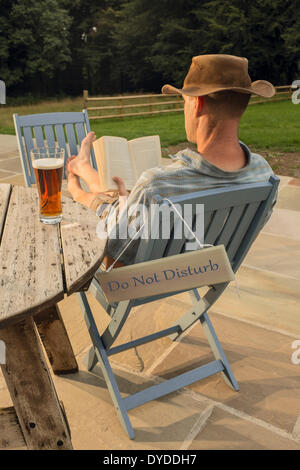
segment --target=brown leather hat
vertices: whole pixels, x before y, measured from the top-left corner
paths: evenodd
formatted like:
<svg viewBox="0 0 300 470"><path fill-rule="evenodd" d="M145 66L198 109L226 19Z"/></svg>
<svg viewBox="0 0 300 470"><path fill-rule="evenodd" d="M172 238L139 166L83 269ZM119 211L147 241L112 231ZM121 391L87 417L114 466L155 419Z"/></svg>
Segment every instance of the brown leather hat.
<svg viewBox="0 0 300 470"><path fill-rule="evenodd" d="M267 98L272 97L275 93L275 88L270 82L263 80L258 80L252 83L248 73L248 59L230 55L218 54L212 55L201 55L193 57L189 71L184 81L183 89L179 89L171 85L164 85L162 88L162 94L184 94L190 96L204 96L211 93L228 90L258 95Z"/></svg>

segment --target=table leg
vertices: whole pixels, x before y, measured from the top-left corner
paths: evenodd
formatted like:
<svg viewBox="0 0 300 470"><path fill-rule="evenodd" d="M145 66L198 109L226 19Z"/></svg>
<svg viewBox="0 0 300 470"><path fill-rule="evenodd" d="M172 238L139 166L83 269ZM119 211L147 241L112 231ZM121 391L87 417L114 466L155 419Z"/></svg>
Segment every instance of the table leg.
<svg viewBox="0 0 300 470"><path fill-rule="evenodd" d="M66 422L44 357L32 317L30 317L13 326L0 330L0 339L6 343L6 364L1 366L4 377L13 402L18 419L26 444L29 449L41 450L45 449L60 450L72 450L72 445Z"/></svg>
<svg viewBox="0 0 300 470"><path fill-rule="evenodd" d="M71 373L78 371L78 367L70 341L57 304L52 306L47 308L34 316L34 319L54 373L58 375L60 374Z"/></svg>

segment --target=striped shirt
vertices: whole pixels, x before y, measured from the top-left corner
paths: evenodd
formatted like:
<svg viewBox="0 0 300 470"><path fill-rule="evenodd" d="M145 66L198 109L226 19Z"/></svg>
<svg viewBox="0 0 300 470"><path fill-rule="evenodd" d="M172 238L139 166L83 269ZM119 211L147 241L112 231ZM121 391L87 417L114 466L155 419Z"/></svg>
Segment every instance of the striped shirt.
<svg viewBox="0 0 300 470"><path fill-rule="evenodd" d="M208 161L200 154L188 148L171 157L173 161L170 165L157 167L147 170L141 175L129 196L127 202L127 212L130 213L130 207L134 208L138 203L148 208L154 195L158 194L162 197L166 197L183 194L196 191L222 187L229 185L263 182L267 181L273 173L272 169L264 158L258 154L252 153L246 145L240 142L246 156L247 162L243 168L236 171L225 171L214 165ZM130 238L124 239L115 238L117 239L109 239L107 254L115 260L129 243ZM123 264L132 264L136 255L139 241L138 239L131 243L119 259ZM110 208L118 209L118 201L113 205L111 205L106 217L107 229L108 233L112 230L116 219L114 211ZM105 206L101 205L96 212L100 217L103 213Z"/></svg>

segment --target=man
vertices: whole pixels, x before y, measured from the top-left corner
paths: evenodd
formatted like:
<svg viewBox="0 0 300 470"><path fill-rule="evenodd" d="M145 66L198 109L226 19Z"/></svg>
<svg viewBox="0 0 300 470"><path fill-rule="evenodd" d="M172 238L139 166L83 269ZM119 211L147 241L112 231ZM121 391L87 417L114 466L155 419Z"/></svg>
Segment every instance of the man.
<svg viewBox="0 0 300 470"><path fill-rule="evenodd" d="M166 94L177 93L182 95L184 99L185 128L188 140L198 146L196 152L187 148L173 156L173 163L165 167L157 167L144 172L129 195L120 176L115 178L120 196L128 196L128 207L133 207L136 203L148 207L154 194L159 194L163 197L229 185L267 181L273 173L271 167L260 155L252 153L238 138L239 123L252 94L264 97L272 97L276 91L271 83L261 80L252 83L248 73L248 62L246 58L220 54L214 55L202 55L194 57L182 89L178 89L170 85L165 85L161 91ZM117 197L100 192L97 172L93 170L89 162L89 154L95 135L91 132L83 142L79 155L68 160L67 169L69 173L68 188L74 199L94 209L100 217L105 208L108 213L113 206L118 206ZM107 264L117 258L128 244L128 240L109 240ZM134 242L125 251L119 261L124 264L132 264L136 251L138 242ZM78 176L82 177L89 185L91 193L87 193L81 189Z"/></svg>

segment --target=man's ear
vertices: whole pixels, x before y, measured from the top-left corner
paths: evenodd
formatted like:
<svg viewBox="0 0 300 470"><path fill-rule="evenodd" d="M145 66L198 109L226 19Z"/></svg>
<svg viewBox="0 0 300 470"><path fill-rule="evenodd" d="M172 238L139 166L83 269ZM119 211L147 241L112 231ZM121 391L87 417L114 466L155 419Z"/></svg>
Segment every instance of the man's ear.
<svg viewBox="0 0 300 470"><path fill-rule="evenodd" d="M200 96L202 97L195 97L195 105L196 115L198 116L200 115L203 108L204 102L204 97Z"/></svg>

